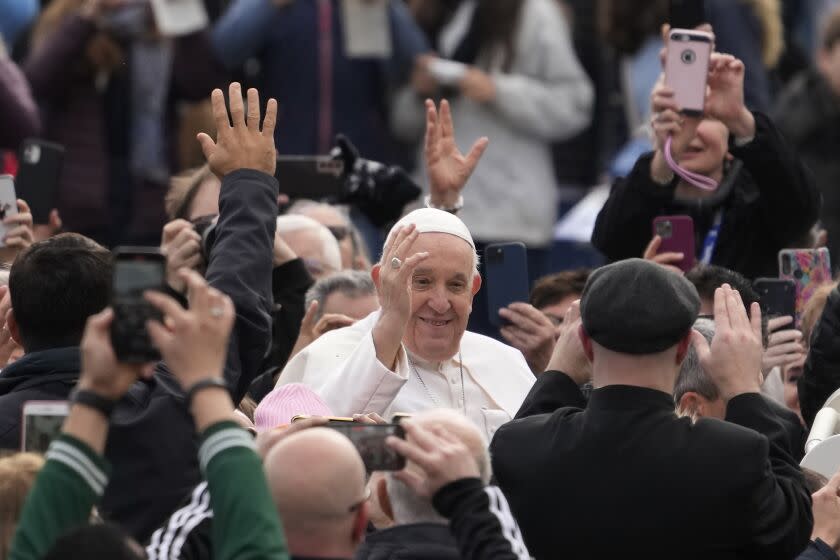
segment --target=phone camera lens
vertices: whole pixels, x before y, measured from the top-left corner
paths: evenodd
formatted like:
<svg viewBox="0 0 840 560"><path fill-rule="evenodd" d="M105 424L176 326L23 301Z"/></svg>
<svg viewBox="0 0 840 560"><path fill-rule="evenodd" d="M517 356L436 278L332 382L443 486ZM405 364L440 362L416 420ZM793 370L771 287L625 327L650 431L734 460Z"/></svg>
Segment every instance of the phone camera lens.
<svg viewBox="0 0 840 560"><path fill-rule="evenodd" d="M668 239L672 237L673 231L672 223L669 220L664 222L659 222L657 225L657 235L664 239Z"/></svg>
<svg viewBox="0 0 840 560"><path fill-rule="evenodd" d="M793 274L796 279L800 279L803 277L803 273L801 270L797 269Z"/></svg>
<svg viewBox="0 0 840 560"><path fill-rule="evenodd" d="M693 64L696 60L696 55L694 51L690 49L687 49L681 52L681 59L684 64Z"/></svg>

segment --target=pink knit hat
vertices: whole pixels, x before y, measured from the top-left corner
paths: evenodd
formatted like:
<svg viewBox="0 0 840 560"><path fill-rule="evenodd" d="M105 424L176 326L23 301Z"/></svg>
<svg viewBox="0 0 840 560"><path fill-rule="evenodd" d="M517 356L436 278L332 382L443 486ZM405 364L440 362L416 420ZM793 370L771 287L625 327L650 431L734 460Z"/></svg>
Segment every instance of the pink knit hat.
<svg viewBox="0 0 840 560"><path fill-rule="evenodd" d="M255 426L258 433L269 430L282 425L291 423L292 418L298 415L321 416L331 416L332 413L327 404L315 393L305 385L298 383L291 383L272 390L258 405L255 412Z"/></svg>

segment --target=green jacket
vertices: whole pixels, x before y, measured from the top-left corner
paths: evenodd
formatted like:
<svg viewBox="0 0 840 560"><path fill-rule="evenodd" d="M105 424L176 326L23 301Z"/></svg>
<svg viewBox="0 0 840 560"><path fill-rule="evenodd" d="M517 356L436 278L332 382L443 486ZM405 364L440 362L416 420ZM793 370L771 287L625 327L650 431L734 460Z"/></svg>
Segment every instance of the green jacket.
<svg viewBox="0 0 840 560"><path fill-rule="evenodd" d="M255 452L253 438L233 422L224 421L211 426L203 433L199 453L200 466L210 489L210 500L215 519L212 539L214 559L249 560L267 559L288 560L289 556L285 543L283 531L264 476L261 463ZM92 509L100 499L107 484L110 467L104 459L79 440L62 434L50 447L46 455L47 462L39 474L27 500L13 540L9 560L37 560L48 552L57 538L72 529L88 522Z"/></svg>

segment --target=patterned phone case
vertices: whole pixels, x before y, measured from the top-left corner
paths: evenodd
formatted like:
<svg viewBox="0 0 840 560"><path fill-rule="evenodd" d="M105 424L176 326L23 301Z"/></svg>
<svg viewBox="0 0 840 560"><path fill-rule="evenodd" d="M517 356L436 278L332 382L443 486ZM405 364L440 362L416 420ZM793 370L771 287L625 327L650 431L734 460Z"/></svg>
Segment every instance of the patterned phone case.
<svg viewBox="0 0 840 560"><path fill-rule="evenodd" d="M802 314L808 302L819 287L832 281L832 275L828 249L792 249L779 251L779 262L780 278L794 281L796 288L796 328L800 327Z"/></svg>

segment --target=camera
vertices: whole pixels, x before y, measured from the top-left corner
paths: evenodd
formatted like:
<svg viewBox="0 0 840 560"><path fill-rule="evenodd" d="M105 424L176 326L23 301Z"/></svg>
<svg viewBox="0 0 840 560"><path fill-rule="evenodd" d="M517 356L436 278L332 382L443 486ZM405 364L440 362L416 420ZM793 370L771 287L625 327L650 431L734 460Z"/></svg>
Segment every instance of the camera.
<svg viewBox="0 0 840 560"><path fill-rule="evenodd" d="M681 52L681 61L685 64L693 64L696 60L696 54L692 49L687 49Z"/></svg>

